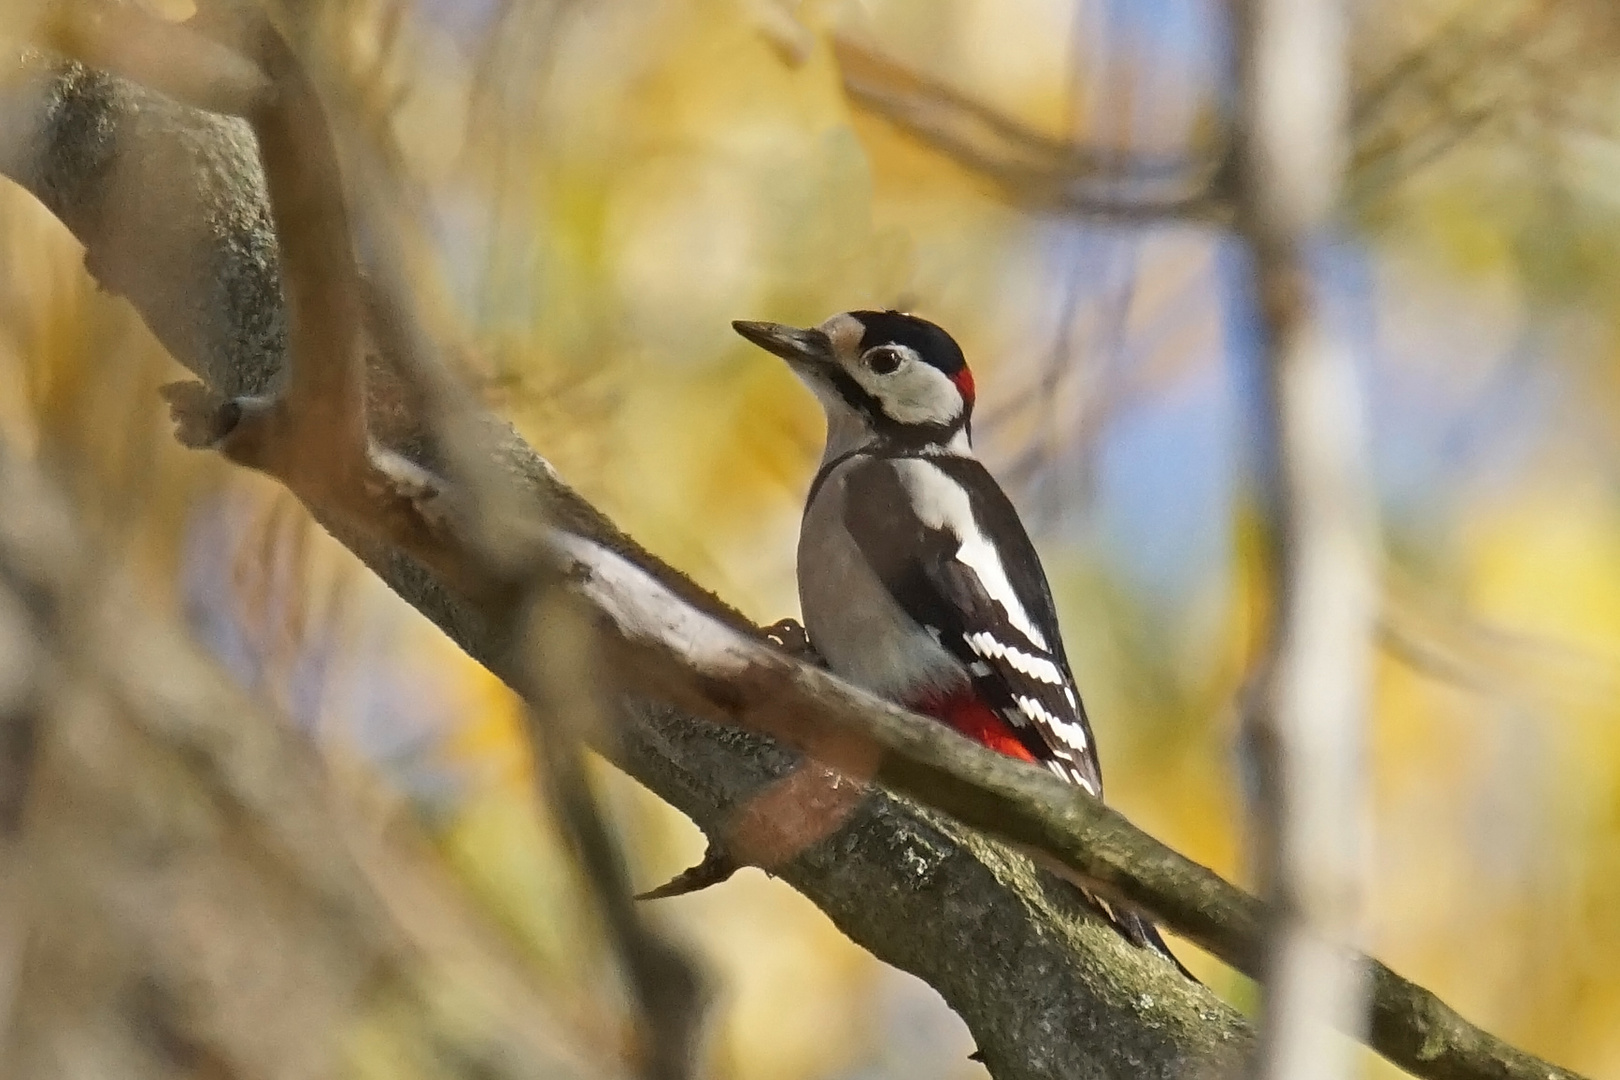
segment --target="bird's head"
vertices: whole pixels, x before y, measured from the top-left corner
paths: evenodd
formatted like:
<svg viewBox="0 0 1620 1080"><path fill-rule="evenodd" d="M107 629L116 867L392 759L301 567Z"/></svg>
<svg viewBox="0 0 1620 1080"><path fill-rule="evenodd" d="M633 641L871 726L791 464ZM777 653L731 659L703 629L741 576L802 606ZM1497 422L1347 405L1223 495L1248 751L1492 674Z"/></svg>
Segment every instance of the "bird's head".
<svg viewBox="0 0 1620 1080"><path fill-rule="evenodd" d="M973 379L959 346L944 329L926 320L895 311L852 311L833 316L817 328L801 329L773 323L736 321L732 325L741 336L782 358L818 397L828 415L830 446L835 442L884 440L913 445L948 444L967 435L975 396Z"/></svg>

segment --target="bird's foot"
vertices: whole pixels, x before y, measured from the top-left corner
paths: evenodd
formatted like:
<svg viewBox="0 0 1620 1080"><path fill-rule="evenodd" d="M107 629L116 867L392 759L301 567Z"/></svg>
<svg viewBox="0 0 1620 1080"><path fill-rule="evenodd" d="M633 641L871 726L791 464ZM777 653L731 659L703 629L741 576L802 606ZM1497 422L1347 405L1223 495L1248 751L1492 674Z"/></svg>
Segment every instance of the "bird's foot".
<svg viewBox="0 0 1620 1080"><path fill-rule="evenodd" d="M764 636L781 650L803 662L822 667L826 666L825 661L811 642L805 629L797 620L785 618L761 629Z"/></svg>

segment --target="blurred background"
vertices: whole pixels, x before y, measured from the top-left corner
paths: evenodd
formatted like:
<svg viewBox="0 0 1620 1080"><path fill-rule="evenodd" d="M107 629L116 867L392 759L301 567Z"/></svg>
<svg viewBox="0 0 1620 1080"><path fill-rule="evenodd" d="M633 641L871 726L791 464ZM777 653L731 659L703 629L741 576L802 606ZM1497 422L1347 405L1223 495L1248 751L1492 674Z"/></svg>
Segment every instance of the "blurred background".
<svg viewBox="0 0 1620 1080"><path fill-rule="evenodd" d="M801 502L820 449L820 411L779 364L730 333L734 317L810 323L847 308L902 306L950 328L979 376L975 442L1036 533L1102 749L1111 801L1153 835L1231 878L1246 882L1235 706L1258 641L1259 582L1250 478L1256 349L1245 253L1221 222L1221 118L1229 96L1226 11L1214 0L335 0L301 11L358 186L385 167L410 212L408 275L435 331L484 392L567 479L652 550L764 623L797 612L792 560ZM1348 215L1340 242L1320 256L1366 383L1386 560L1371 738L1376 830L1366 948L1500 1036L1590 1076L1620 1076L1620 75L1620 11L1607 0L1358 0L1349 7L1353 81ZM21 189L0 183L0 429L11 442L73 464L73 484L155 601L177 611L240 682L305 727L334 771L373 785L385 812L422 818L438 855L514 942L570 1017L592 1012L603 951L553 828L537 810L515 700L310 523L274 485L174 445L154 388L180 374L126 303L97 292L68 233ZM750 871L658 912L717 975L713 1075L778 1080L976 1077L970 1035L929 988L870 959L785 886ZM600 779L644 887L695 861L702 838L682 817L604 766ZM349 1052L354 1076L414 1076L384 1029L357 1033ZM1192 968L1230 1001L1249 1002L1246 982L1179 942ZM1367 1076L1396 1075L1368 1054Z"/></svg>

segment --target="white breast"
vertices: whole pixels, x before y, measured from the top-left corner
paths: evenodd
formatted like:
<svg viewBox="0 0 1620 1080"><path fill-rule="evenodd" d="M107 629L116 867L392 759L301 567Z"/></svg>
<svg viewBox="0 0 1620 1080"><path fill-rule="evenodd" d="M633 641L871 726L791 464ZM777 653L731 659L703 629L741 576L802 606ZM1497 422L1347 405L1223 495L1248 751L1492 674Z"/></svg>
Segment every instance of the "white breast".
<svg viewBox="0 0 1620 1080"><path fill-rule="evenodd" d="M913 700L922 693L955 687L966 682L966 671L929 633L900 608L870 568L844 524L845 474L862 459L856 458L837 467L819 488L804 517L798 553L798 576L802 612L808 635L833 672L854 684L895 700Z"/></svg>

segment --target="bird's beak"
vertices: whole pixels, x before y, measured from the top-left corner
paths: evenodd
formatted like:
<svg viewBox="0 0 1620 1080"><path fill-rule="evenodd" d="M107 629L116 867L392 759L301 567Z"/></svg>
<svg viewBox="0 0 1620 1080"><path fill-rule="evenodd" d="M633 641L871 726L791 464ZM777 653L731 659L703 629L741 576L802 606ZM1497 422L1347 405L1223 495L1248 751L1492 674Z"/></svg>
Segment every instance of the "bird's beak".
<svg viewBox="0 0 1620 1080"><path fill-rule="evenodd" d="M734 330L747 340L784 359L798 370L823 368L832 362L832 345L828 335L818 329L802 329L784 325L764 322L734 321L732 325Z"/></svg>

